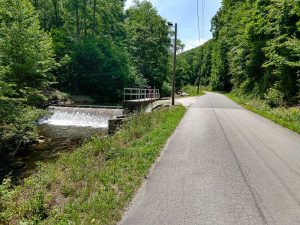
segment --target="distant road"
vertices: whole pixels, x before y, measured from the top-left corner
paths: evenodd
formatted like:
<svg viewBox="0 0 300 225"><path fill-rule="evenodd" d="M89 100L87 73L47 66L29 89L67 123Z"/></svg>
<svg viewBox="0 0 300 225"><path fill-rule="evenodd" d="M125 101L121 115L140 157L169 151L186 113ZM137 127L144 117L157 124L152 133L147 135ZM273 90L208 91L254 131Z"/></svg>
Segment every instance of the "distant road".
<svg viewBox="0 0 300 225"><path fill-rule="evenodd" d="M208 93L200 98L191 106L174 134L164 152L135 198L132 204L126 212L120 224L127 225L228 225L260 224L281 225L300 225L300 136L255 114L244 109L221 94Z"/></svg>

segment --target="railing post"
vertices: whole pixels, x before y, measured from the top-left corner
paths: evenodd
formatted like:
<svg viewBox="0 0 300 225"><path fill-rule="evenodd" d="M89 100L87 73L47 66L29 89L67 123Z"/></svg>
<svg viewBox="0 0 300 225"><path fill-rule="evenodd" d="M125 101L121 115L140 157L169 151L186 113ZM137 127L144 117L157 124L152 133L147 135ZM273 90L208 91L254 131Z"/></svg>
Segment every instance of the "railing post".
<svg viewBox="0 0 300 225"><path fill-rule="evenodd" d="M139 103L140 101L141 97L140 99L141 95L141 89L138 89L139 93L138 98Z"/></svg>

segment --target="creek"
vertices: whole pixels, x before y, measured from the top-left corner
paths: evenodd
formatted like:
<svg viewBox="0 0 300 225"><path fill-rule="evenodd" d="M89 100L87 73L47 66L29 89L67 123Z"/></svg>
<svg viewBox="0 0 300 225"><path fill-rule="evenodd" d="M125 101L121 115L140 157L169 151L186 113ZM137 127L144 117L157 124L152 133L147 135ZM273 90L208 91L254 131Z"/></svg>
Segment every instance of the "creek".
<svg viewBox="0 0 300 225"><path fill-rule="evenodd" d="M41 119L38 123L39 143L31 146L28 150L18 152L14 157L8 156L10 155L0 157L0 184L5 176L9 175L16 181L21 180L37 172L38 166L40 162L49 162L54 160L62 153L71 152L73 151L93 136L102 136L107 135L108 124L108 120L123 115L123 110L116 108L66 107L50 107L49 110L50 113L48 117Z"/></svg>

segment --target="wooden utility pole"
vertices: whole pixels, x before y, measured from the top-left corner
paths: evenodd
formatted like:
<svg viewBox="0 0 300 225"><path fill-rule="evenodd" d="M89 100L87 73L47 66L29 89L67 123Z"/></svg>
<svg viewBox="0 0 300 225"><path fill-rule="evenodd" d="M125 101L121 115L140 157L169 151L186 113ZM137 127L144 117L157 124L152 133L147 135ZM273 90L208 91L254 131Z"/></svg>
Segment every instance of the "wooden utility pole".
<svg viewBox="0 0 300 225"><path fill-rule="evenodd" d="M172 89L172 105L175 105L175 86L176 72L177 56L177 23L175 23L175 36L174 51L174 63L173 74Z"/></svg>

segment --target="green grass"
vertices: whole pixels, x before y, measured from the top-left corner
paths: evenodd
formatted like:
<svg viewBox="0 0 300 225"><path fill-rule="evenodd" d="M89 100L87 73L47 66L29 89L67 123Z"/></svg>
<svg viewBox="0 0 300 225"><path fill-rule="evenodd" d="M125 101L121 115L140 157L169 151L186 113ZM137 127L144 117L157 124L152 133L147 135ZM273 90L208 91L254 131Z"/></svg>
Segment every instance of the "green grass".
<svg viewBox="0 0 300 225"><path fill-rule="evenodd" d="M251 98L247 98L247 97L234 94L227 94L227 96L233 100L247 109L260 115L274 122L283 126L300 134L300 108L298 107L283 107L271 108L265 101Z"/></svg>
<svg viewBox="0 0 300 225"><path fill-rule="evenodd" d="M199 94L197 93L198 91L198 87L196 86L188 85L184 87L183 86L182 91L190 95L191 96L201 96L205 94L202 90L201 88Z"/></svg>
<svg viewBox="0 0 300 225"><path fill-rule="evenodd" d="M150 114L143 114L134 116L116 135L104 138L94 138L72 153L63 155L54 163L41 165L40 172L25 180L23 184L13 188L8 178L0 187L0 224L116 224L120 219L124 208L129 202L159 155L161 150L185 113L185 107L178 106L173 108L161 110Z"/></svg>

